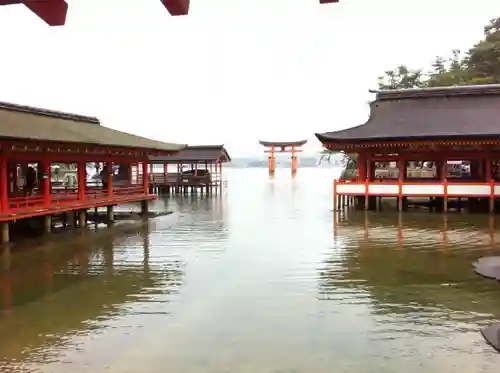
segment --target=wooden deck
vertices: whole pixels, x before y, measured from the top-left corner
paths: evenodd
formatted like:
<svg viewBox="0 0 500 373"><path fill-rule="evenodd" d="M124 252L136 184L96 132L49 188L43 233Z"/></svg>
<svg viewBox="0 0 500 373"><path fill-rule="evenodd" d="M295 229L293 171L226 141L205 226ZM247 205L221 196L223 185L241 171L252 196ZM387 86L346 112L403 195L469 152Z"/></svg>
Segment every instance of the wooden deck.
<svg viewBox="0 0 500 373"><path fill-rule="evenodd" d="M334 203L334 209L341 209L355 203L355 197L360 197L367 201L371 198L396 197L399 203L399 208L401 211L403 205L403 201L408 198L428 198L430 201L437 200L441 201L445 212L447 211L448 203L450 199L461 199L486 201L490 212L495 211L495 206L500 198L500 182L492 180L488 182L460 180L456 179L444 180L432 180L419 179L410 181L406 180L402 181L396 180L358 181L335 180L333 185ZM368 203L365 203L365 209L370 209Z"/></svg>
<svg viewBox="0 0 500 373"><path fill-rule="evenodd" d="M186 175L175 173L171 173L166 175L162 173L153 173L149 175L150 192L167 193L176 193L181 194L189 192L193 193L202 192L210 193L211 190L221 188L224 184L219 174L211 174L200 176L190 175Z"/></svg>

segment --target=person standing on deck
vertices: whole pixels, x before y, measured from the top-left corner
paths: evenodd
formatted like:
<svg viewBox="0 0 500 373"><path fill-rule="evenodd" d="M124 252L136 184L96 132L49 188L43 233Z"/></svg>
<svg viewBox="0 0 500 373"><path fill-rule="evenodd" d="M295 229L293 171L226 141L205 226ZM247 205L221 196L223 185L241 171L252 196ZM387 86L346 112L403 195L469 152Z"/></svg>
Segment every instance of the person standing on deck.
<svg viewBox="0 0 500 373"><path fill-rule="evenodd" d="M107 169L103 168L100 173L99 176L101 180L103 187L103 189L108 189L108 179L107 175L106 170Z"/></svg>
<svg viewBox="0 0 500 373"><path fill-rule="evenodd" d="M27 169L27 171L25 177L25 182L24 191L26 196L31 195L32 195L34 188L36 184L37 175L36 171L33 166L30 165Z"/></svg>

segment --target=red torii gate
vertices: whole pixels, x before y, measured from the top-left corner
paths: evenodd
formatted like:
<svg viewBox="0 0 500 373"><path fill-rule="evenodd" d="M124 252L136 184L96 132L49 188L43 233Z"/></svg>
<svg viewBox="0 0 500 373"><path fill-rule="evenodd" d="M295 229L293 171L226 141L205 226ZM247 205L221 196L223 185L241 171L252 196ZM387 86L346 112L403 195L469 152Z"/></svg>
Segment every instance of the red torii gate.
<svg viewBox="0 0 500 373"><path fill-rule="evenodd" d="M68 8L68 3L64 0L0 0L0 6L4 5L23 4L27 7L50 26L60 26L65 24ZM160 0L172 16L188 15L189 10L190 0ZM320 4L336 3L340 0L319 0Z"/></svg>
<svg viewBox="0 0 500 373"><path fill-rule="evenodd" d="M297 173L298 162L297 164L297 153L303 152L302 151L301 147L307 143L307 140L296 141L288 142L277 142L263 141L259 140L259 144L265 147L264 153L268 153L268 168L270 176L274 176L275 172L275 153L291 153L291 161L292 159L291 167L292 177Z"/></svg>

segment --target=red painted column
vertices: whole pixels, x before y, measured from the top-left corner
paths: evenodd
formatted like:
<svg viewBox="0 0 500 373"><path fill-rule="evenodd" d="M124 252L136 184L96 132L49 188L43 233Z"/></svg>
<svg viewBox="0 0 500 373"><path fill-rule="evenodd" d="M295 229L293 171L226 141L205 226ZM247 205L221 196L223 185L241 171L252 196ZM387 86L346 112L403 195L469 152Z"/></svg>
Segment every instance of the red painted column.
<svg viewBox="0 0 500 373"><path fill-rule="evenodd" d="M0 158L0 207L1 211L6 211L9 209L8 194L9 187L8 172L8 164L7 159L3 154Z"/></svg>
<svg viewBox="0 0 500 373"><path fill-rule="evenodd" d="M81 201L85 200L86 175L86 162L84 161L80 161L79 160L77 169L78 177L78 200Z"/></svg>
<svg viewBox="0 0 500 373"><path fill-rule="evenodd" d="M149 194L149 182L148 165L148 161L146 160L142 162L143 180L143 184L144 194Z"/></svg>
<svg viewBox="0 0 500 373"><path fill-rule="evenodd" d="M222 187L223 181L223 177L222 162L219 161L218 163L219 163L220 179L220 184Z"/></svg>
<svg viewBox="0 0 500 373"><path fill-rule="evenodd" d="M486 156L484 159L484 176L486 181L489 182L493 180L494 179L492 169L492 160L490 152L489 154L488 152Z"/></svg>
<svg viewBox="0 0 500 373"><path fill-rule="evenodd" d="M107 162L105 168L106 166L106 174L108 182L108 198L111 199L113 198L113 162Z"/></svg>
<svg viewBox="0 0 500 373"><path fill-rule="evenodd" d="M46 159L44 159L39 163L41 167L41 171L43 175L43 180L42 178L40 188L43 194L44 206L50 206L51 202L51 184L50 175L51 171L50 168L51 164L50 160Z"/></svg>
<svg viewBox="0 0 500 373"><path fill-rule="evenodd" d="M403 183L406 175L406 161L407 160L399 158L398 161L399 176L398 179L398 210L401 211L403 210ZM401 228L398 224L398 237L401 232Z"/></svg>
<svg viewBox="0 0 500 373"><path fill-rule="evenodd" d="M358 176L359 180L363 182L367 180L370 176L367 173L367 161L366 154L362 153L359 153L357 162L358 172Z"/></svg>

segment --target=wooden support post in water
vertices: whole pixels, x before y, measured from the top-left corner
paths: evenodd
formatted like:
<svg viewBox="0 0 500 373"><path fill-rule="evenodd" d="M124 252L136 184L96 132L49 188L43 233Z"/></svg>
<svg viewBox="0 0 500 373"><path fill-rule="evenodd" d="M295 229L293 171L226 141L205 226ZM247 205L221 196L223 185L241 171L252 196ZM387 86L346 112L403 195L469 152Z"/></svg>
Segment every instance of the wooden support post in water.
<svg viewBox="0 0 500 373"><path fill-rule="evenodd" d="M107 209L107 223L108 225L112 225L114 221L114 218L113 205L111 205L106 207Z"/></svg>
<svg viewBox="0 0 500 373"><path fill-rule="evenodd" d="M275 148L276 147L272 146L268 158L268 171L270 176L273 176L275 173L275 152L274 154Z"/></svg>
<svg viewBox="0 0 500 373"><path fill-rule="evenodd" d="M495 211L495 181L493 177L492 163L491 154L489 153L488 152L485 161L485 165L486 165L485 169L486 179L490 184L489 207L489 212L492 213Z"/></svg>
<svg viewBox="0 0 500 373"><path fill-rule="evenodd" d="M333 185L333 209L334 211L338 209L337 202L338 197L337 192L337 182L334 178Z"/></svg>
<svg viewBox="0 0 500 373"><path fill-rule="evenodd" d="M443 185L442 211L446 213L448 210L448 182L447 178L448 172L448 164L446 160L440 159L436 162L436 168L438 172L439 179L442 181ZM437 206L437 211L441 211L440 206ZM441 200L440 198L439 201Z"/></svg>
<svg viewBox="0 0 500 373"><path fill-rule="evenodd" d="M9 242L10 241L9 228L9 224L8 222L4 222L2 223L1 224L1 243L4 244Z"/></svg>
<svg viewBox="0 0 500 373"><path fill-rule="evenodd" d="M401 212L403 211L403 183L405 179L406 165L406 160L402 159L398 159L398 168L399 172L398 181L398 211Z"/></svg>
<svg viewBox="0 0 500 373"><path fill-rule="evenodd" d="M291 149L291 154L292 152L291 159L291 169L292 175L295 175L297 172L297 158L296 151L294 146L292 146Z"/></svg>
<svg viewBox="0 0 500 373"><path fill-rule="evenodd" d="M80 210L79 212L78 210L78 214L79 226L81 228L85 228L86 226L87 221L86 210Z"/></svg>
<svg viewBox="0 0 500 373"><path fill-rule="evenodd" d="M50 215L46 215L43 217L44 221L44 228L43 233L46 234L50 234L52 229L52 216Z"/></svg>
<svg viewBox="0 0 500 373"><path fill-rule="evenodd" d="M143 200L142 202L141 200L141 215L145 215L148 214L148 202L147 200Z"/></svg>

